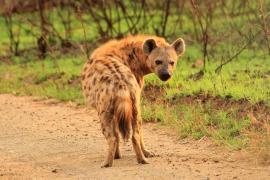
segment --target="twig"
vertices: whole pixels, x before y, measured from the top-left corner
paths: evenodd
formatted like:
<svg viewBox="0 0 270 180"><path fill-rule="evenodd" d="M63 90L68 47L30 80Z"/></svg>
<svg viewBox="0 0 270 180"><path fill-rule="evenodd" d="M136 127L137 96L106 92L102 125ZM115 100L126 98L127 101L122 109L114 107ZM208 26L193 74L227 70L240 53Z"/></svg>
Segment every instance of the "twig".
<svg viewBox="0 0 270 180"><path fill-rule="evenodd" d="M81 12L80 7L78 7L77 12L77 16L80 21L81 25L83 29L85 44L84 44L86 51L86 53L85 53L87 57L88 60L89 58L90 54L87 42L86 33L85 27L81 16Z"/></svg>
<svg viewBox="0 0 270 180"><path fill-rule="evenodd" d="M248 46L252 41L260 32L259 30L253 37L254 38L249 38L246 44L241 47L235 54L226 61L225 62L220 64L215 70L215 73L220 73L222 69L223 66L229 63L234 59L238 57Z"/></svg>
<svg viewBox="0 0 270 180"><path fill-rule="evenodd" d="M221 64L215 69L215 73L220 73L222 69L223 66L229 63L239 55L246 49L249 44L249 42L247 43L236 53L225 62Z"/></svg>

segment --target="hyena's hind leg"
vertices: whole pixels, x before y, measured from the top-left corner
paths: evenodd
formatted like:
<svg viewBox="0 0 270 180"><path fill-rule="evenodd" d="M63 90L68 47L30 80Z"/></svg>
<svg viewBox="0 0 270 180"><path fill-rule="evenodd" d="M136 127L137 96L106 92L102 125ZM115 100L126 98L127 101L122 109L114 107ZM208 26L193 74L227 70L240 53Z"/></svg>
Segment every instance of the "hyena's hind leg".
<svg viewBox="0 0 270 180"><path fill-rule="evenodd" d="M117 142L115 154L114 159L120 159L122 157L120 151L120 146L119 148L120 142L120 136L118 132L116 134Z"/></svg>
<svg viewBox="0 0 270 180"><path fill-rule="evenodd" d="M104 113L100 115L101 125L103 134L105 137L107 141L108 145L108 152L107 156L105 160L101 165L101 167L110 167L113 165L113 161L115 157L115 155L119 140L117 133L115 131L114 123L113 119L113 115L110 113Z"/></svg>

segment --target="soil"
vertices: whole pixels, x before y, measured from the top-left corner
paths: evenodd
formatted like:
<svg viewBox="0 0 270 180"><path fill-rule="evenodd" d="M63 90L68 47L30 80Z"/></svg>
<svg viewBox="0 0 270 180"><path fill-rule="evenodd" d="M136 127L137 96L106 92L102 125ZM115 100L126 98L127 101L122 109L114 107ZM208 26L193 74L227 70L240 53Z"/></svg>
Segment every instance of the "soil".
<svg viewBox="0 0 270 180"><path fill-rule="evenodd" d="M107 144L101 132L100 128L99 121L94 110L90 110L86 108L78 107L71 103L60 103L54 100L42 100L31 97L16 97L12 95L1 94L0 97L0 179L107 179L197 179L270 179L270 167L257 165L241 151L230 151L222 147L217 147L206 138L196 141L185 139L178 139L174 132L157 124L144 124L143 128L145 136L145 143L149 149L159 154L157 157L149 158L150 164L144 165L138 165L130 142L121 144L122 158L114 161L113 167L109 168L100 168L100 165L104 159L106 154Z"/></svg>

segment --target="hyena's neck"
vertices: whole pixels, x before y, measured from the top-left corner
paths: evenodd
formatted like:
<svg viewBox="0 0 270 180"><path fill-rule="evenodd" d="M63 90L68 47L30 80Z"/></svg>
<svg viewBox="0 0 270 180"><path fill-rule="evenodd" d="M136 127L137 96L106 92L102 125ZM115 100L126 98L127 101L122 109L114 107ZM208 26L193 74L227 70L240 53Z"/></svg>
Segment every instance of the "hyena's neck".
<svg viewBox="0 0 270 180"><path fill-rule="evenodd" d="M128 65L135 76L139 85L142 87L144 82L144 76L151 73L151 71L147 65L146 60L147 62L147 56L143 53L141 48L136 47L132 47L129 52L127 62L124 63Z"/></svg>

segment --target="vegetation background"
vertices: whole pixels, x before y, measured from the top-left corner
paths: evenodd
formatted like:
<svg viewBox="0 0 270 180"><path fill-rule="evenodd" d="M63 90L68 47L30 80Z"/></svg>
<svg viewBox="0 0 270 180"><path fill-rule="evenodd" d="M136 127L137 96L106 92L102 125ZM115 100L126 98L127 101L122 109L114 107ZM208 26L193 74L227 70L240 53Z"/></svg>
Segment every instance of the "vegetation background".
<svg viewBox="0 0 270 180"><path fill-rule="evenodd" d="M0 93L12 93L16 95L32 95L47 98L54 98L64 101L72 101L84 105L80 84L80 72L84 63L90 55L93 49L112 38L118 39L130 34L152 34L164 37L170 42L179 37L185 39L187 46L187 50L183 58L179 61L177 70L171 80L166 83L161 82L153 75L147 76L143 97L143 119L172 127L178 133L180 138L193 138L197 139L210 138L216 143L231 149L243 149L254 153L261 163L270 164L270 0L264 0L164 0L160 1L148 0L59 0L52 1L45 0L0 0Z"/></svg>

